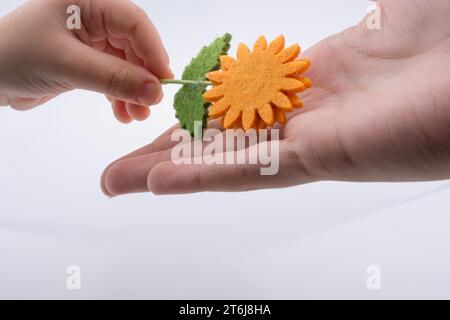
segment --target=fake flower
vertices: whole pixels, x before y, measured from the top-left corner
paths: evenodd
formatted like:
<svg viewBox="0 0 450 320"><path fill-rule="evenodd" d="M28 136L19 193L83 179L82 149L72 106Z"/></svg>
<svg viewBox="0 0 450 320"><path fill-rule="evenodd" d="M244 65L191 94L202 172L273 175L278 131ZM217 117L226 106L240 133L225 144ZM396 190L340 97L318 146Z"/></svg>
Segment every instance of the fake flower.
<svg viewBox="0 0 450 320"><path fill-rule="evenodd" d="M237 51L237 59L227 56L220 56L221 70L208 73L207 78L212 82L213 87L204 93L203 97L208 101L213 103L209 111L209 118L223 118L223 128L242 128L246 130L253 128L261 128L274 125L275 121L282 124L286 123L286 113L303 106L298 94L311 86L311 81L300 75L310 67L310 62L306 59L295 60L300 53L300 47L296 44L284 49L285 37L279 36L268 45L265 36L260 36L254 45L252 51L244 44L240 44Z"/></svg>
<svg viewBox="0 0 450 320"><path fill-rule="evenodd" d="M200 52L185 69L181 80L163 79L162 84L172 83L183 84L182 88L175 94L174 107L181 127L189 131L193 137L196 127L195 123L201 123L201 129L207 128L207 119L222 118L222 124L224 128L262 129L277 123L286 124L286 113L302 107L302 102L297 94L311 87L311 80L301 75L311 66L308 59L297 59L301 49L298 44L285 48L285 40L283 36L276 37L269 45L264 36L259 37L253 47L252 52L244 43L239 45L237 51L237 59L227 55L230 46L231 34L227 34L216 39L208 46L203 47ZM209 84L213 87L207 91Z"/></svg>

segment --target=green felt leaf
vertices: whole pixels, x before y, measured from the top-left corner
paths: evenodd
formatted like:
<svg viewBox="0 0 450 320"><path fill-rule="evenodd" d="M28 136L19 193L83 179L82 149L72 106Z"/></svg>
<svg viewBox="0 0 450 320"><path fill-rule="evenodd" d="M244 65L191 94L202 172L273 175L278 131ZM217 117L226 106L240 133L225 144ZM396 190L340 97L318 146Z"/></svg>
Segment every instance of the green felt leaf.
<svg viewBox="0 0 450 320"><path fill-rule="evenodd" d="M202 122L202 129L206 128L207 124L207 108L211 105L204 100L203 95L207 87L206 85L183 85L181 89L176 94L174 100L174 107L176 111L176 116L179 120L181 127L189 131L192 136L194 135L195 125L196 120ZM206 73L220 69L220 56L228 53L232 36L227 33L221 37L217 38L208 46L203 47L200 52L185 69L182 76L182 80L192 80L199 81L206 80Z"/></svg>

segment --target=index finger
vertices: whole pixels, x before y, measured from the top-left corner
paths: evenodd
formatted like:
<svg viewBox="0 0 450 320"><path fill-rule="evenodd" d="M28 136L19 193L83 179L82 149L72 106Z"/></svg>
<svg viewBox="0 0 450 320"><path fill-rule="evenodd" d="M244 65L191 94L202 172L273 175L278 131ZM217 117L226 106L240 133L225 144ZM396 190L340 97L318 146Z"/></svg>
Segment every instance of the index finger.
<svg viewBox="0 0 450 320"><path fill-rule="evenodd" d="M226 192L247 191L259 189L278 188L292 186L301 183L311 182L312 180L304 170L300 171L295 159L287 146L287 142L280 142L280 154L274 154L278 159L272 159L280 166L271 174L263 174L261 168L264 166L260 163L250 164L251 163L235 164L175 164L172 160L168 160L157 163L151 168L147 178L147 187L150 192L159 195L182 194L210 191L217 192ZM244 150L247 154L246 158L254 157L258 158L257 151L260 145L254 145ZM214 155L223 159L227 157L228 152ZM236 155L231 151L232 158Z"/></svg>

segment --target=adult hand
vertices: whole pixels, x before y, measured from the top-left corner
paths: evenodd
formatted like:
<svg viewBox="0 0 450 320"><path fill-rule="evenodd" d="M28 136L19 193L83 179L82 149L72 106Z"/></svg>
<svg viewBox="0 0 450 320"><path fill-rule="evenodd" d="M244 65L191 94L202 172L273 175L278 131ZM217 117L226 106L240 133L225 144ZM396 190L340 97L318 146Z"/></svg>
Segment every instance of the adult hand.
<svg viewBox="0 0 450 320"><path fill-rule="evenodd" d="M102 179L103 191L110 196L134 192L150 191L157 194L172 194L208 191L234 191L284 187L320 180L365 181L404 181L441 179L450 178L450 19L450 2L446 0L384 0L379 3L381 10L381 29L369 30L366 24L367 17L358 25L322 41L303 54L313 62L308 75L313 81L314 87L306 92L303 98L305 107L296 113L291 113L287 123L282 129L280 140L280 169L278 174L273 176L262 176L257 165L176 165L169 158L174 144L170 140L170 131L151 144L113 163L106 169Z"/></svg>

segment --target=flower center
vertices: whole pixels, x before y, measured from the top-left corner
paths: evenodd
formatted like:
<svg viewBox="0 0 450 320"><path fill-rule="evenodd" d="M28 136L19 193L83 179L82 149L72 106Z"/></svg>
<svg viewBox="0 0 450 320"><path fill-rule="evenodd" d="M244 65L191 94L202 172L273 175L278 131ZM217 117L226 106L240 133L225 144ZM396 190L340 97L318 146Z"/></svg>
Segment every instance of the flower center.
<svg viewBox="0 0 450 320"><path fill-rule="evenodd" d="M282 64L274 55L266 51L253 53L253 54L243 61L240 62L230 68L228 76L224 83L227 93L224 95L232 99L233 103L245 107L254 107L264 105L270 102L280 89L280 84L285 76L283 71Z"/></svg>

